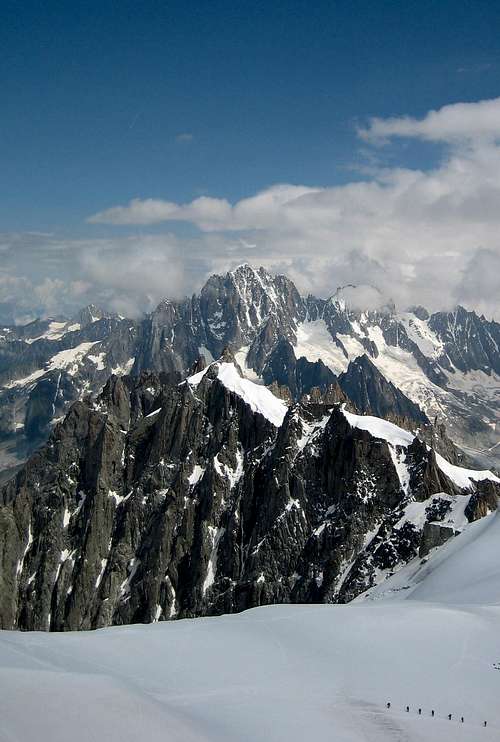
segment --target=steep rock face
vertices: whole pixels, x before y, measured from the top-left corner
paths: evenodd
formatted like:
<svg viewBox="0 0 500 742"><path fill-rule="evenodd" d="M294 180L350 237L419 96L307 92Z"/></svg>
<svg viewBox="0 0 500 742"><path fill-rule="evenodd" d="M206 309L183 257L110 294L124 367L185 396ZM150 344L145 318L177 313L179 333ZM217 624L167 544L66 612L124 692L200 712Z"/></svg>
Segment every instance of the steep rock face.
<svg viewBox="0 0 500 742"><path fill-rule="evenodd" d="M241 452L258 447L267 438L272 425L260 415L248 414L247 406L215 380L205 379L206 403L200 402L201 388L194 394L190 386L153 385L149 376L136 385L112 379L95 407L76 402L62 426L58 425L47 447L31 459L26 468L1 494L7 507L1 510L1 539L17 541L17 549L5 556L1 572L13 580L18 573L26 578L15 611L11 604L7 624L12 621L21 628L81 628L154 618L157 603L176 616L176 599L194 605L191 611L202 612L204 590L196 576L204 572L210 557L210 514L219 512L226 493L229 500L231 475L237 478L242 473ZM197 480L205 471L205 457L210 456L210 466L202 483ZM197 484L196 509L190 499L193 485ZM3 586L6 593L13 593L8 579ZM179 599L173 590L180 579ZM133 579L137 589L129 590ZM10 560L17 553L16 565ZM189 564L195 563L193 575Z"/></svg>
<svg viewBox="0 0 500 742"><path fill-rule="evenodd" d="M199 355L197 336L201 331L201 320L197 304L194 298L183 303L172 302L167 300L163 301L141 324L132 373L137 374L144 370L170 371L181 371L192 364Z"/></svg>
<svg viewBox="0 0 500 742"><path fill-rule="evenodd" d="M448 492L451 494L457 494L458 490L438 465L435 452L428 448L427 444L416 438L408 448L406 458L409 463L410 473L410 478L409 483L415 498L418 501L426 501L436 492Z"/></svg>
<svg viewBox="0 0 500 742"><path fill-rule="evenodd" d="M262 372L263 383L269 384L276 382L283 386L287 386L291 393L293 399L298 400L304 395L310 393L312 389L316 388L323 392L337 382L336 376L325 365L321 360L312 363L303 357L296 359L293 348L289 341L283 337L277 343L268 357Z"/></svg>
<svg viewBox="0 0 500 742"><path fill-rule="evenodd" d="M456 311L447 313L441 312L436 313L429 318L429 328L434 331L443 344L440 360L441 365L458 369L464 372L476 370L480 370L488 374L492 371L500 375L500 325L495 322L488 322L484 316L478 317L475 312L471 312L458 305Z"/></svg>
<svg viewBox="0 0 500 742"><path fill-rule="evenodd" d="M33 441L42 441L48 435L51 423L54 418L56 409L60 407L60 400L62 396L66 400L77 400L78 392L70 376L60 370L55 370L45 376L31 390L27 399L24 427L26 435Z"/></svg>
<svg viewBox="0 0 500 742"><path fill-rule="evenodd" d="M443 456L446 460L455 465L472 468L473 464L472 460L460 449L457 447L449 437L445 426L437 422L429 424L423 424L419 426L419 438L427 443L427 445L435 451Z"/></svg>
<svg viewBox="0 0 500 742"><path fill-rule="evenodd" d="M481 518L498 509L498 491L495 485L487 481L477 482L476 490L470 498L467 506L465 509L465 516L472 522Z"/></svg>
<svg viewBox="0 0 500 742"><path fill-rule="evenodd" d="M223 276L213 276L207 281L200 294L199 305L207 333L207 340L214 356L218 357L226 345L237 347L248 345L254 340L257 329L261 327L271 318L281 329L283 333L299 319L305 316L304 303L293 283L283 275L272 277L262 268L255 270L246 264Z"/></svg>
<svg viewBox="0 0 500 742"><path fill-rule="evenodd" d="M256 270L247 265L243 265L224 275L212 275L203 287L199 295L181 302L163 301L143 323L142 334L144 339L140 347L134 369L136 373L143 369L168 370L180 370L189 368L200 354L211 360L220 356L225 347L236 349L251 345L259 332L276 327L283 334L305 316L303 301L292 282L284 276L272 276L261 268Z"/></svg>
<svg viewBox="0 0 500 742"><path fill-rule="evenodd" d="M453 528L448 526L444 526L439 523L431 523L427 522L424 526L422 537L419 549L419 557L424 557L428 555L431 550L442 545L456 534Z"/></svg>
<svg viewBox="0 0 500 742"><path fill-rule="evenodd" d="M389 416L394 416L407 419L417 424L428 423L428 418L422 410L390 382L389 383L366 355L362 355L349 363L348 370L339 377L339 384L350 400L356 405L357 409L362 412L385 418Z"/></svg>
<svg viewBox="0 0 500 742"><path fill-rule="evenodd" d="M0 625L4 628L67 630L235 611L267 603L348 601L418 553L425 523L436 521L436 505L426 514L425 508L440 494L450 512L465 497L475 516L480 511L470 498L487 492L492 501L498 494L497 480L488 474L489 481L461 487L444 473L432 451L406 431L376 418L357 416L329 404L294 404L288 409L265 388L240 378L235 367L227 361L212 365L179 385L175 376L112 377L96 401L76 402L43 449L33 456L17 476L0 490Z"/></svg>

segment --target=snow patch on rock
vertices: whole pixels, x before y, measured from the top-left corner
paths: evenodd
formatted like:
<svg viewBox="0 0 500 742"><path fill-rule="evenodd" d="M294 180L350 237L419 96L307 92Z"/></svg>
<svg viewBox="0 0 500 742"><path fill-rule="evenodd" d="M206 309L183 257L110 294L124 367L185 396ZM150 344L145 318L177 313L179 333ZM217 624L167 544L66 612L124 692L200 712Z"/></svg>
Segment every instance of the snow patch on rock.
<svg viewBox="0 0 500 742"><path fill-rule="evenodd" d="M267 387L260 385L240 376L234 364L225 362L218 362L187 379L189 385L195 387L201 382L208 369L215 365L218 371L217 377L227 389L242 398L245 403L249 405L254 412L262 415L277 427L281 426L288 409L285 403L274 395Z"/></svg>

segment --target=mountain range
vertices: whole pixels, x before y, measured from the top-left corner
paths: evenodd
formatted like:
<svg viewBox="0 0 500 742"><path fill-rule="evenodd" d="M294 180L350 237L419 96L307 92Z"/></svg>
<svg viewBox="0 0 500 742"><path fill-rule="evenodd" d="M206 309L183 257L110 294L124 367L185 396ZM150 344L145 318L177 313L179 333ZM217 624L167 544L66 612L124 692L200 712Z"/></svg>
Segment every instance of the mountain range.
<svg viewBox="0 0 500 742"><path fill-rule="evenodd" d="M101 390L109 375L138 374L143 370L176 374L182 380L201 356L210 363L229 347L245 376L255 381L286 386L292 399L297 400L317 386L322 391L338 381L361 410L384 415L392 410L416 419L438 421L461 448L485 466L498 465L500 458L498 425L500 413L500 325L462 307L430 315L422 306L401 313L390 303L375 310L356 309L356 288L338 289L329 300L300 296L290 279L244 265L225 275L210 277L198 295L182 301L162 301L153 313L140 320L127 319L89 306L70 319L46 320L0 329L0 470L11 471L45 440L54 423L64 415L70 403Z"/></svg>
<svg viewBox="0 0 500 742"><path fill-rule="evenodd" d="M65 630L234 612L269 603L343 603L379 586L416 557L426 561L427 555L497 507L500 479L482 463L494 463L500 326L459 307L454 313L429 315L421 308L401 314L391 305L368 311L350 309L353 290L337 291L331 299L302 298L289 280L245 265L224 276L212 276L198 295L182 302L165 301L141 322L105 314L91 306L72 319L48 320L17 328L4 328L1 351L4 451L15 440L28 459L0 490L0 624L4 628ZM483 439L491 450L486 454L477 450Z"/></svg>

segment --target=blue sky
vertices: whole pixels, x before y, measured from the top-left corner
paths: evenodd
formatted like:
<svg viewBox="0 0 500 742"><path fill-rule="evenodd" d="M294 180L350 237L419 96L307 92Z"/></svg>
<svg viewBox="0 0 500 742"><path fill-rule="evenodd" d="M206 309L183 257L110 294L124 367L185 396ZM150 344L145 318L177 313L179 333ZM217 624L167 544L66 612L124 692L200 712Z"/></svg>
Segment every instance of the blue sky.
<svg viewBox="0 0 500 742"><path fill-rule="evenodd" d="M420 115L449 103L495 97L500 87L500 4L496 2L297 2L184 1L12 2L2 2L0 89L3 95L0 128L0 160L2 164L1 222L4 230L60 230L81 233L97 233L85 226L85 218L96 211L134 197L152 197L184 202L204 193L235 201L277 182L324 186L356 178L351 168L362 160L353 124L371 116ZM431 164L434 149L405 143L385 156L402 164Z"/></svg>
<svg viewBox="0 0 500 742"><path fill-rule="evenodd" d="M140 314L165 296L179 296L197 289L208 275L246 261L289 274L302 290L326 296L343 283L368 284L403 306L420 301L432 308L451 308L459 302L498 317L500 270L500 2L399 1L285 2L108 0L81 2L3 0L0 30L0 256L0 322L68 311L92 301L125 313Z"/></svg>

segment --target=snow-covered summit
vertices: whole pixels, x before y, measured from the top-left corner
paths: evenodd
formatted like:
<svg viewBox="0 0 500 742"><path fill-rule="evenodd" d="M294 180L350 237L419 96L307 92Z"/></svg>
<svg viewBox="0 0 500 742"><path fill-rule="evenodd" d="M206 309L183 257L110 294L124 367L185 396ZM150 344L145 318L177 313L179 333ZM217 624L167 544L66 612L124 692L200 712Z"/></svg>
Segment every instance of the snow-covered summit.
<svg viewBox="0 0 500 742"><path fill-rule="evenodd" d="M349 424L354 428L365 430L370 433L373 437L383 439L393 446L402 446L406 447L412 443L415 437L413 434L391 422L380 418L368 415L358 415L348 412L344 404L342 411Z"/></svg>
<svg viewBox="0 0 500 742"><path fill-rule="evenodd" d="M209 370L211 375L215 373L219 381L230 391L238 395L253 411L262 415L277 427L281 426L288 409L287 405L273 394L267 387L255 383L241 376L234 363L230 363L222 361L217 361L187 379L190 386L197 387Z"/></svg>
<svg viewBox="0 0 500 742"><path fill-rule="evenodd" d="M256 268L247 262L245 262L240 264L225 274L225 276L230 278L236 282L248 280L257 280L262 285L271 285L276 275L270 273L262 266Z"/></svg>

